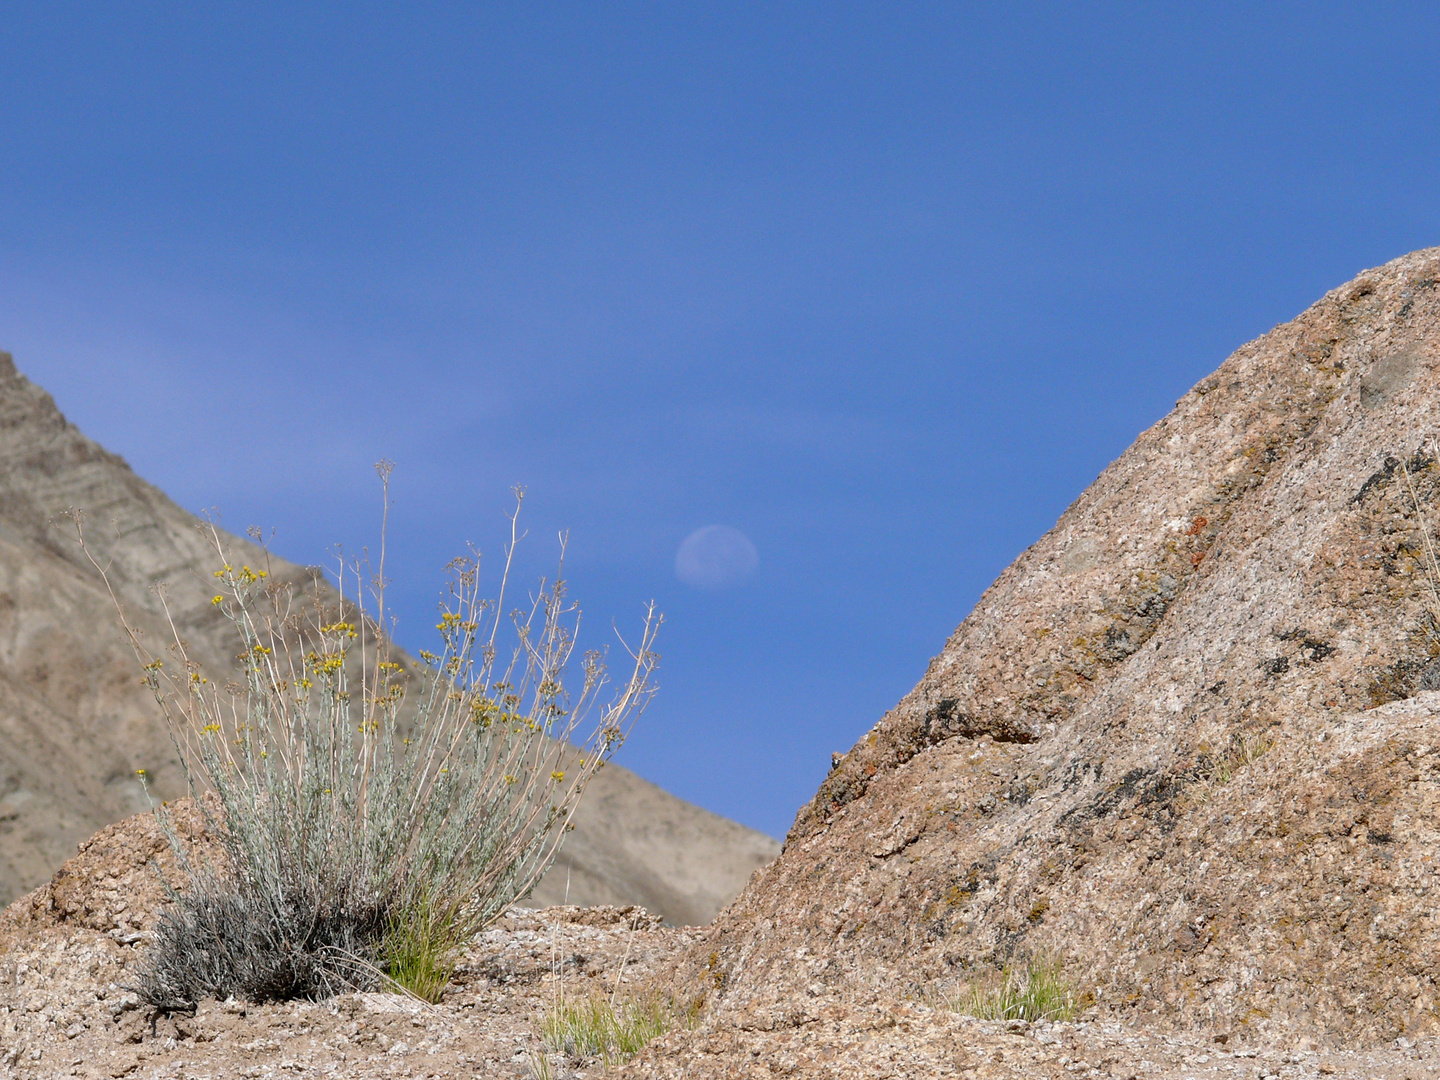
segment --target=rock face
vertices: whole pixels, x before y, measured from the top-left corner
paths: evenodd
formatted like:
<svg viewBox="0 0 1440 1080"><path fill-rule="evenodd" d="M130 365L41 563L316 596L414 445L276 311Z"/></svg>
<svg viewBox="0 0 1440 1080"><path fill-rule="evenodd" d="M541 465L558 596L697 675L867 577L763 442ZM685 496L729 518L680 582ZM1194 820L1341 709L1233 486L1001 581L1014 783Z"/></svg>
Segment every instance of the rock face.
<svg viewBox="0 0 1440 1080"><path fill-rule="evenodd" d="M324 1002L255 1003L202 1001L193 1013L155 1014L130 990L165 896L155 869L173 881L184 880L153 815L146 813L106 827L81 846L48 883L0 912L0 1077L40 1080L53 1077L218 1078L296 1073L354 1078L388 1078L403 1075L532 1078L531 1061L543 1056L537 1020L563 994L584 999L620 989L629 996L655 964L699 933L695 928L663 926L658 918L637 907L514 909L463 949L444 1000L434 1007L388 993L352 993ZM171 821L187 842L203 841L201 816L182 800Z"/></svg>
<svg viewBox="0 0 1440 1080"><path fill-rule="evenodd" d="M214 558L193 517L66 421L47 394L19 374L8 354L0 353L0 904L44 881L95 829L146 807L135 770L148 769L158 798L182 794L183 778L153 700L138 678L134 660L103 585L78 548L61 514L68 506L85 508L87 533L132 620L155 639L165 635L153 582L164 581L177 628L203 666L214 673L231 669L233 629L209 605L208 573ZM614 764L602 772L581 811L562 863L539 891L558 901L570 876L570 902L642 904L677 923L706 922L778 848L773 840L674 798ZM271 558L272 575L305 586L311 581L305 569ZM239 556L253 561L262 556L251 544L234 539Z"/></svg>
<svg viewBox="0 0 1440 1080"><path fill-rule="evenodd" d="M748 1032L793 1030L821 1018L826 1008L942 993L1007 960L1043 954L1061 958L1085 1010L1102 1018L1144 1018L1163 1027L1372 1045L1440 1030L1440 693L1440 570L1432 556L1440 514L1440 248L1402 257L1330 293L1299 317L1241 348L1138 439L985 593L914 689L843 757L796 820L780 859L761 873L677 967L677 978L710 1004L704 1044L721 1057ZM665 1053L701 1055L701 1042L678 1035Z"/></svg>
<svg viewBox="0 0 1440 1080"><path fill-rule="evenodd" d="M324 1002L198 1002L194 1012L152 1013L130 989L164 895L155 871L181 878L153 815L143 814L102 829L43 886L0 912L0 1076L22 1080L68 1077L161 1080L295 1074L362 1080L414 1076L509 1078L654 1077L811 1077L835 1080L912 1077L987 1080L1109 1076L1169 1080L1233 1080L1237 1075L1316 1079L1325 1076L1402 1080L1434 1074L1440 1047L1433 1039L1378 1049L1321 1049L1256 1042L1239 1033L1220 1044L1200 1033L1165 1033L1138 1025L980 1020L917 1001L879 1001L863 1007L829 1001L799 1028L752 1023L728 1040L708 1023L676 1018L678 1029L616 1073L596 1054L544 1045L545 1017L561 1002L654 1000L655 979L677 953L693 947L703 928L668 926L636 907L514 909L462 950L453 982L435 1007L385 993L349 993ZM203 839L200 816L182 801L171 821L187 840Z"/></svg>

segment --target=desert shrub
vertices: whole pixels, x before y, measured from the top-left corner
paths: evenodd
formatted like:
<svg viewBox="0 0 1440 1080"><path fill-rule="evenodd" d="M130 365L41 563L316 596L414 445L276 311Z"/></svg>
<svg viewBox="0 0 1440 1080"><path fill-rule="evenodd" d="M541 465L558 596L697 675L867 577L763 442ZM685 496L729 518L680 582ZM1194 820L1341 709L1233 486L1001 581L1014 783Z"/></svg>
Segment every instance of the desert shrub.
<svg viewBox="0 0 1440 1080"><path fill-rule="evenodd" d="M359 911L296 882L272 903L249 884L229 888L203 873L190 889L176 895L156 926L156 940L139 971L135 989L143 999L161 1009L190 1008L199 998L236 996L253 1001L301 997L318 998L375 983L376 969L366 960L382 930L377 911Z"/></svg>
<svg viewBox="0 0 1440 1080"><path fill-rule="evenodd" d="M552 862L590 777L612 756L653 691L654 636L661 621L650 606L623 682L611 684L600 652L588 652L578 660L579 686L566 687L580 618L558 573L514 612L504 608L518 534L520 491L495 597L482 592L478 553L455 561L438 625L441 646L406 671L394 660L385 623L383 539L379 565L340 564L341 599L329 603L317 571L309 589L274 580L268 562L254 568L233 557L218 527L207 527L218 565L213 603L238 632L240 678L213 678L192 660L178 630L160 657L120 614L195 792L212 791L220 810L204 812L225 853L221 861L188 860L189 883L161 917L137 989L147 1002L164 1009L190 1006L203 997L265 999L322 996L390 982L433 1001L449 979L456 948L530 890Z"/></svg>
<svg viewBox="0 0 1440 1080"><path fill-rule="evenodd" d="M1072 1019L1075 1013L1074 993L1063 973L1061 964L1053 958L1037 957L1022 962L1006 964L996 977L971 981L948 1002L954 1011L984 1019L1004 1020L1019 1019L1030 1021Z"/></svg>

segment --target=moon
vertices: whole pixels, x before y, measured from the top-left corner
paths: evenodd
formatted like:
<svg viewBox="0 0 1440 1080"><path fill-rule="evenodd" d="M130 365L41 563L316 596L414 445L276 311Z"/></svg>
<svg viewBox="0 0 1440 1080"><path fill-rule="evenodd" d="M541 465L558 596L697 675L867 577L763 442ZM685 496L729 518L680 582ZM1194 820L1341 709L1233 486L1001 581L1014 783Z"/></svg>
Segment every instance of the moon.
<svg viewBox="0 0 1440 1080"><path fill-rule="evenodd" d="M714 591L737 586L750 577L759 565L758 552L750 539L737 529L724 525L710 525L693 531L680 545L675 558L675 574L681 581L695 588Z"/></svg>

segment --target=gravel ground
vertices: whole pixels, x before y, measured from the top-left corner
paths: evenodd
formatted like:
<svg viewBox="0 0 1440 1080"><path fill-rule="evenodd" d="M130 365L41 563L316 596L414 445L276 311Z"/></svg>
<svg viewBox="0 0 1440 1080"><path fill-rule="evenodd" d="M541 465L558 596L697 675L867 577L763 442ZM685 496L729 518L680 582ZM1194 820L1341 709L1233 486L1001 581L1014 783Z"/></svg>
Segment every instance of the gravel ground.
<svg viewBox="0 0 1440 1080"><path fill-rule="evenodd" d="M323 1003L260 1004L205 1002L194 1015L155 1016L126 990L149 932L118 926L106 931L60 926L41 927L0 954L0 1074L8 1078L91 1077L219 1078L224 1077L531 1077L540 1048L539 1021L562 988L570 999L621 987L621 995L643 991L663 962L695 943L699 929L665 927L638 908L565 908L514 911L468 949L451 990L433 1007L391 994L357 992ZM1355 1051L1285 1043L1282 1032L1258 1033L1253 1043L1199 1032L1169 1033L1120 1022L1037 1023L981 1021L911 1002L851 1006L817 997L799 1005L779 1024L764 1013L677 1030L610 1075L621 1077L997 1077L1352 1078L1359 1079L1440 1076L1440 1047L1428 1041ZM608 1074L600 1062L548 1058L552 1077L565 1080Z"/></svg>
<svg viewBox="0 0 1440 1080"><path fill-rule="evenodd" d="M353 993L322 1003L255 1004L204 1002L194 1015L155 1015L126 990L149 933L48 928L0 957L0 1074L9 1077L245 1077L314 1075L348 1077L526 1077L539 1046L538 1021L561 987L571 996L610 991L619 982L622 995L644 983L656 959L687 942L692 931L664 927L640 908L514 910L468 948L453 984L436 1007L388 993ZM572 1073L585 1063L555 1061L557 1069Z"/></svg>

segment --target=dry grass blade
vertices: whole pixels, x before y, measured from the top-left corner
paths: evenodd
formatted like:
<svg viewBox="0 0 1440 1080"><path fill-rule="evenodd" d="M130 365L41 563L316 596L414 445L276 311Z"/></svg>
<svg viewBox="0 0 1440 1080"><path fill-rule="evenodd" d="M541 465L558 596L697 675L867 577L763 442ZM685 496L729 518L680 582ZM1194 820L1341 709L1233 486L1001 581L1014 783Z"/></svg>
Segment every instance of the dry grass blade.
<svg viewBox="0 0 1440 1080"><path fill-rule="evenodd" d="M578 1060L597 1059L607 1066L622 1063L635 1055L649 1043L674 1028L678 1021L677 1014L669 1001L654 993L616 1002L610 996L594 996L575 1001L558 1001L546 1014L541 1027L541 1042L546 1052ZM532 1071L548 1070L549 1060L542 1053L532 1064Z"/></svg>
<svg viewBox="0 0 1440 1080"><path fill-rule="evenodd" d="M1074 994L1058 961L1042 957L1019 964L1007 964L995 978L970 982L949 1004L954 1011L984 1019L1001 1020L1070 1020L1075 1014Z"/></svg>
<svg viewBox="0 0 1440 1080"><path fill-rule="evenodd" d="M1408 465L1402 461L1401 469L1421 533L1426 559L1426 578L1431 604L1430 613L1437 627L1440 627L1440 564L1437 559L1432 538L1414 486Z"/></svg>

